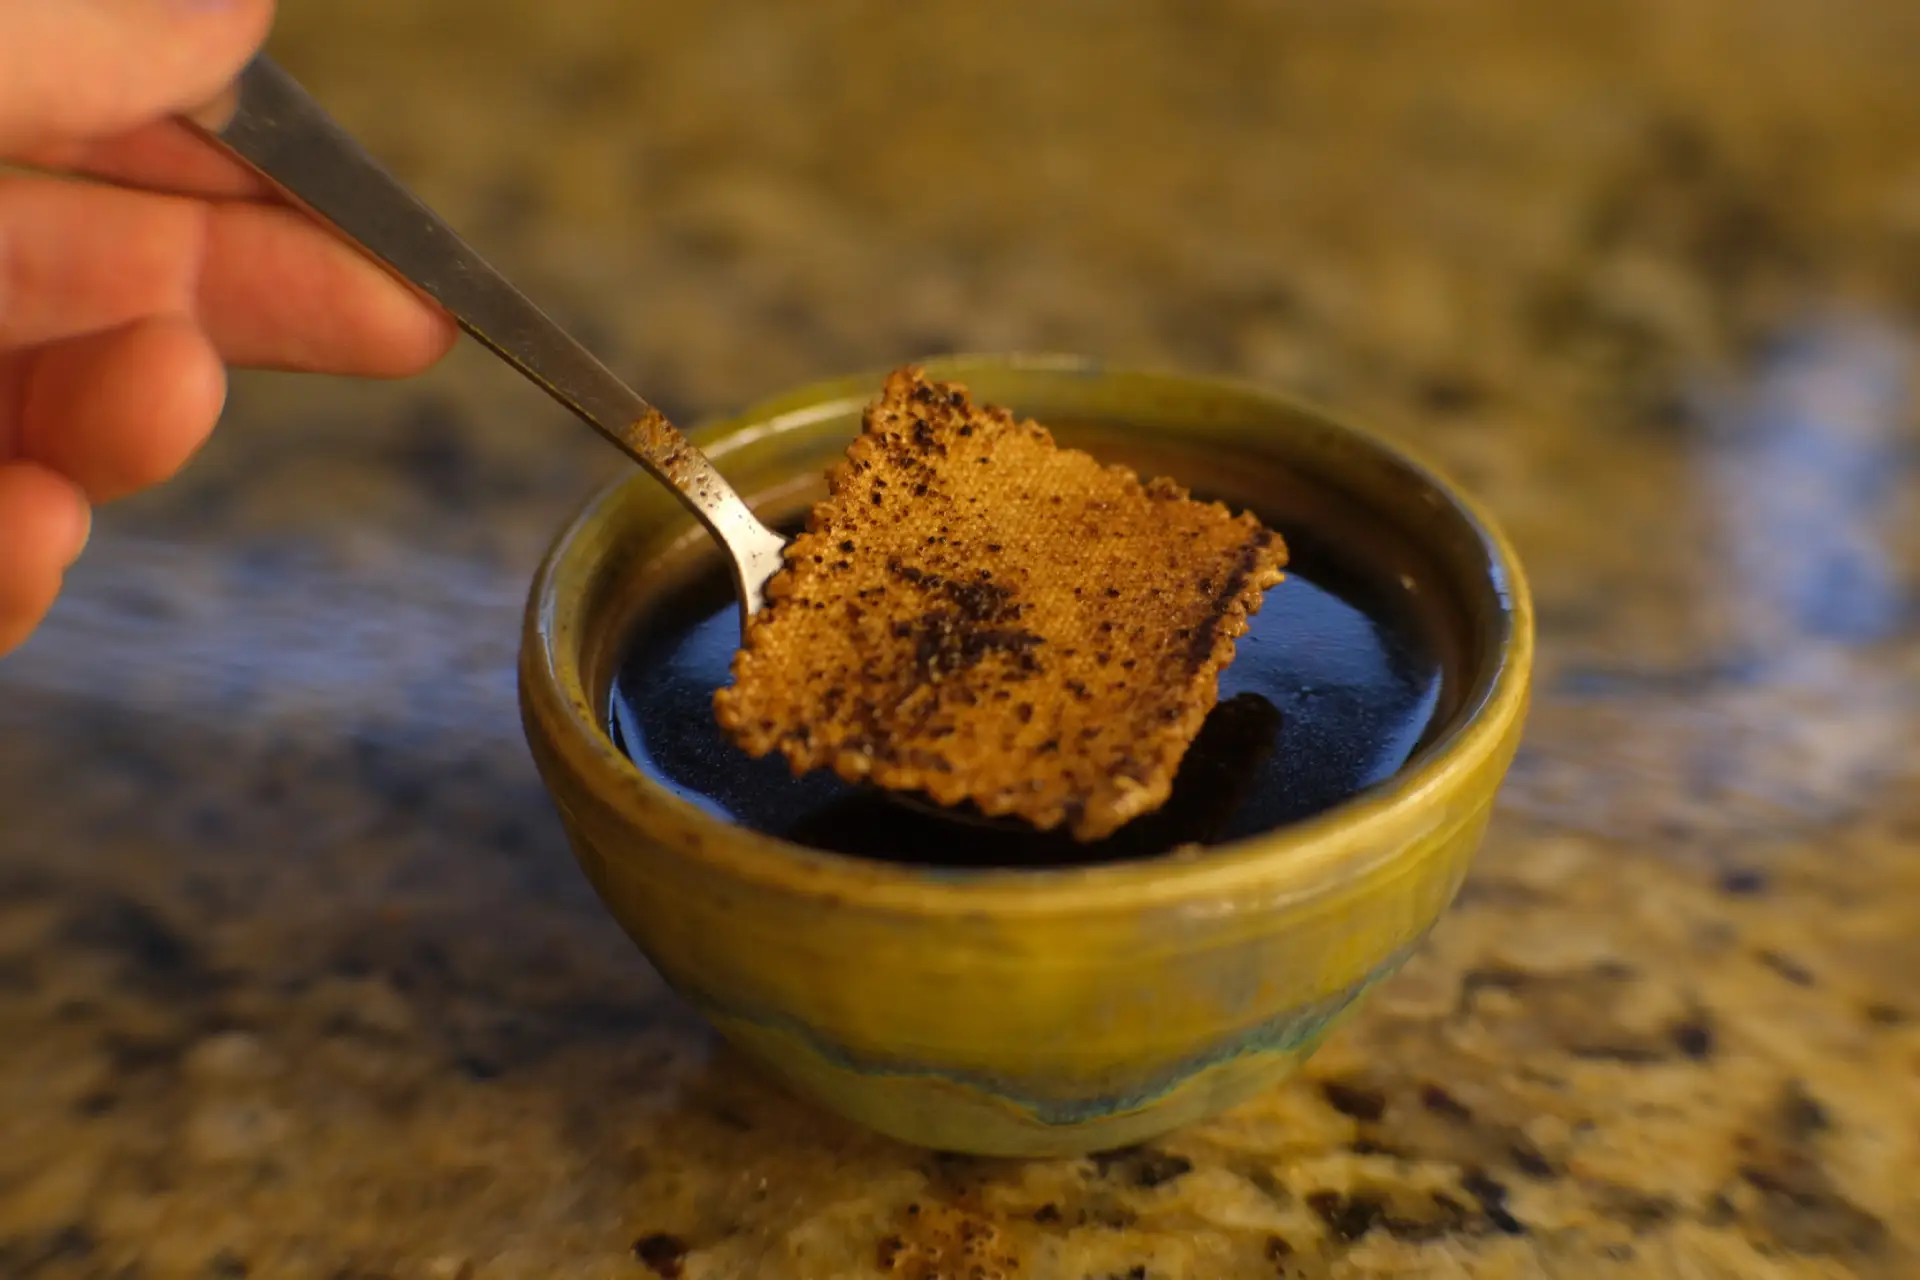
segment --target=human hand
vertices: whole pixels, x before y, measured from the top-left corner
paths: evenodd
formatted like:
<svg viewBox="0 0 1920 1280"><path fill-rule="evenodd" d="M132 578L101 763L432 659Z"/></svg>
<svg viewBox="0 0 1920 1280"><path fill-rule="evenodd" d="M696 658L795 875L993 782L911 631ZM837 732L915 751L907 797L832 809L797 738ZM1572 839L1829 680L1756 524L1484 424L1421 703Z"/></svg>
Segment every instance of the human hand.
<svg viewBox="0 0 1920 1280"><path fill-rule="evenodd" d="M272 0L0 0L0 656L22 643L50 607L90 528L92 507L160 482L182 467L209 434L224 404L227 364L376 377L406 377L434 364L455 340L451 321L307 218L276 203L258 180L177 121L217 99L263 40L272 20Z"/></svg>

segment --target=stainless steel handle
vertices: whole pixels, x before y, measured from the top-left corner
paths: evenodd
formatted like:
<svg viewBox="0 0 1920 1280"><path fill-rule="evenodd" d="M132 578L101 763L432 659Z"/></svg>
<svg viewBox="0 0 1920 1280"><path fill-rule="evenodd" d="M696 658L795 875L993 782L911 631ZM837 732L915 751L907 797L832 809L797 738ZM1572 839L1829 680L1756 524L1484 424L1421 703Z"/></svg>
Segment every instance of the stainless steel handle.
<svg viewBox="0 0 1920 1280"><path fill-rule="evenodd" d="M208 136L395 274L439 303L470 334L589 424L672 489L731 553L745 614L760 608L764 581L780 566L781 539L761 525L727 481L655 408L626 385L531 302L369 154L286 72L262 54L240 73L232 115Z"/></svg>

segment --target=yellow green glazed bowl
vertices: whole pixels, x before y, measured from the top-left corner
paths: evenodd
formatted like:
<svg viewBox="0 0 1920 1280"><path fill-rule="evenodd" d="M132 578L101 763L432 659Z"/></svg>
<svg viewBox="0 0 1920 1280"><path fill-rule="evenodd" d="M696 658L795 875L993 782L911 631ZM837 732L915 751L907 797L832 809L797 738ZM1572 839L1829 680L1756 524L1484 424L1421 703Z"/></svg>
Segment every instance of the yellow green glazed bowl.
<svg viewBox="0 0 1920 1280"><path fill-rule="evenodd" d="M1228 1108L1293 1071L1372 986L1396 970L1450 904L1465 874L1522 731L1532 666L1533 624L1527 588L1510 546L1473 502L1387 442L1257 388L1052 357L958 357L927 362L928 371L1050 426L1061 440L1258 513L1285 535L1304 530L1340 546L1422 607L1445 675L1426 733L1397 774L1310 818L1238 841L1131 862L1013 870L936 868L822 852L733 824L680 797L629 761L607 731L609 691L626 643L667 589L720 563L702 531L659 484L638 473L596 496L558 538L532 586L519 669L524 723L534 757L586 874L616 918L663 975L741 1051L823 1106L892 1137L937 1149L992 1155L1063 1155L1125 1146ZM821 475L849 442L883 377L877 373L802 389L694 434L769 523L791 523L822 493Z"/></svg>

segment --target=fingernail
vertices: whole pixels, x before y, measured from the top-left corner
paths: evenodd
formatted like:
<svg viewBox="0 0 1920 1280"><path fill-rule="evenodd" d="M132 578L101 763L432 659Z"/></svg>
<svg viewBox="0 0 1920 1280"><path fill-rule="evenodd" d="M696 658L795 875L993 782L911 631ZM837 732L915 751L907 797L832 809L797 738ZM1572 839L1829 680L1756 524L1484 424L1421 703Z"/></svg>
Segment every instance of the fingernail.
<svg viewBox="0 0 1920 1280"><path fill-rule="evenodd" d="M201 107L187 113L188 118L203 128L215 133L222 132L231 121L239 102L238 87L230 85L211 101Z"/></svg>

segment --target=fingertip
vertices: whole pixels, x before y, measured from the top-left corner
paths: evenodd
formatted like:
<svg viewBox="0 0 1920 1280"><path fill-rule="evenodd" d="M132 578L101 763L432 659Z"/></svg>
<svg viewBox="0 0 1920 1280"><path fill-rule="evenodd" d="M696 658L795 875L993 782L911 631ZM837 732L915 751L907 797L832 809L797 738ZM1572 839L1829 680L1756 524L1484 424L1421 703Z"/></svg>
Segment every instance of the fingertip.
<svg viewBox="0 0 1920 1280"><path fill-rule="evenodd" d="M184 317L153 317L121 333L111 358L118 368L113 382L95 386L91 406L97 433L117 452L118 474L103 490L101 501L128 495L167 481L183 469L209 438L224 409L228 386L224 364L199 326Z"/></svg>
<svg viewBox="0 0 1920 1280"><path fill-rule="evenodd" d="M18 647L42 620L59 593L64 572L81 554L91 530L91 511L83 493L69 479L31 461L0 464L0 657Z"/></svg>
<svg viewBox="0 0 1920 1280"><path fill-rule="evenodd" d="M241 71L259 54L271 31L275 14L275 0L166 0L161 7L196 29L197 59L185 62L172 100L167 105L168 113L212 121L208 127L224 127L231 115L231 105L238 102L234 84ZM151 5L153 0L117 0L125 4Z"/></svg>
<svg viewBox="0 0 1920 1280"><path fill-rule="evenodd" d="M435 306L406 295L401 301L407 306L407 314L399 318L395 326L395 340L391 347L393 366L381 376L393 378L411 377L428 371L445 358L456 344L459 334L456 324Z"/></svg>
<svg viewBox="0 0 1920 1280"><path fill-rule="evenodd" d="M166 21L187 24L199 62L185 64L200 71L200 81L185 88L183 98L171 106L176 112L186 112L218 99L234 76L263 46L273 26L276 0L162 0L157 6L153 0L111 0L112 6L137 11L146 19L157 9Z"/></svg>
<svg viewBox="0 0 1920 1280"><path fill-rule="evenodd" d="M25 455L73 479L94 503L114 500L162 482L178 473L205 442L224 408L227 386L225 367L206 336L186 317L154 317L114 332L75 339L42 350L28 376L22 434Z"/></svg>
<svg viewBox="0 0 1920 1280"><path fill-rule="evenodd" d="M61 564L62 570L69 568L80 559L89 543L93 524L93 513L91 504L76 487L74 491L76 500L71 509L71 520L68 532L68 547Z"/></svg>
<svg viewBox="0 0 1920 1280"><path fill-rule="evenodd" d="M150 427L134 478L136 488L145 488L173 477L188 464L209 439L224 410L228 392L227 368L203 330L188 317L158 317L144 323L123 357L130 369L144 363L156 379ZM129 381L140 381L139 373L128 374Z"/></svg>
<svg viewBox="0 0 1920 1280"><path fill-rule="evenodd" d="M314 314L335 331L334 349L315 363L324 371L375 379L403 379L423 373L438 363L454 347L459 331L454 322L439 306L398 281L359 252L326 235L325 251L336 260L338 272L323 292L330 296L328 305Z"/></svg>
<svg viewBox="0 0 1920 1280"><path fill-rule="evenodd" d="M31 460L0 464L0 518L10 535L0 542L0 562L15 564L30 562L60 570L76 562L89 540L92 522L91 507L82 489L70 479Z"/></svg>
<svg viewBox="0 0 1920 1280"><path fill-rule="evenodd" d="M199 316L222 354L231 364L371 378L405 378L425 371L445 356L458 338L457 328L445 312L305 215L286 208L228 203L214 206L200 287Z"/></svg>

